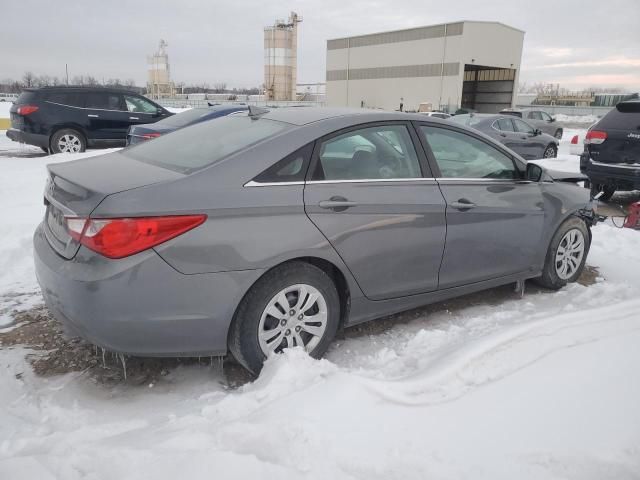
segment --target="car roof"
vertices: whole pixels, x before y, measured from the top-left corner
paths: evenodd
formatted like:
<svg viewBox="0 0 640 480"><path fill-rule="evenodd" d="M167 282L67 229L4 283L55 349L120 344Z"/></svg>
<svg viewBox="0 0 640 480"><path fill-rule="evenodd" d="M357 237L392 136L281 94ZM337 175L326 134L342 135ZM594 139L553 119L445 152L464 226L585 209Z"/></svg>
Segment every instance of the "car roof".
<svg viewBox="0 0 640 480"><path fill-rule="evenodd" d="M24 88L23 91L40 92L60 91L79 92L95 92L97 91L102 92L141 95L134 91L121 88L117 88L98 86L48 86L46 87L34 87Z"/></svg>
<svg viewBox="0 0 640 480"><path fill-rule="evenodd" d="M361 108L302 107L287 107L283 108L273 108L260 117L283 122L299 126L340 117L353 119L355 123L392 120L425 120L425 115ZM435 118L434 121L443 120Z"/></svg>

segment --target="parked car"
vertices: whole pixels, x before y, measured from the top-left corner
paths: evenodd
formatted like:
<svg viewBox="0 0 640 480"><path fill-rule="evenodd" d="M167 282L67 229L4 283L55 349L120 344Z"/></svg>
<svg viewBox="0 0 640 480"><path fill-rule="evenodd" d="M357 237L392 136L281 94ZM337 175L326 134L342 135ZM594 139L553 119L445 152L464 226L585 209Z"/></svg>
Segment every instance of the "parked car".
<svg viewBox="0 0 640 480"><path fill-rule="evenodd" d="M224 106L214 106L198 108L193 108L166 118L154 123L146 124L134 125L129 128L126 140L126 145L131 145L155 138L187 126L221 117L238 112L247 110L247 105L228 105Z"/></svg>
<svg viewBox="0 0 640 480"><path fill-rule="evenodd" d="M297 345L317 358L326 351L338 328L476 291L531 278L554 290L578 279L589 250L592 213L588 191L563 182L534 163L529 164L501 144L469 128L422 115L359 109L289 108L256 111L252 106L250 112L201 123L115 153L71 162L50 164L45 197L46 215L34 236L36 273L48 307L55 316L92 343L117 352L147 356L225 355L228 351L251 372L259 372L266 356Z"/></svg>
<svg viewBox="0 0 640 480"><path fill-rule="evenodd" d="M429 112L419 112L423 115L430 117L434 117L443 119L447 119L453 116L449 114L444 112L435 111L431 111Z"/></svg>
<svg viewBox="0 0 640 480"><path fill-rule="evenodd" d="M44 88L25 89L10 109L11 127L5 134L12 140L37 146L54 153L67 152L83 152L87 147L96 148L103 148L124 146L129 126L137 124L147 124L170 116L172 113L150 100L134 92L98 87L42 87Z"/></svg>
<svg viewBox="0 0 640 480"><path fill-rule="evenodd" d="M472 127L502 143L527 160L557 157L559 142L556 138L542 132L523 120L508 115L490 114L473 114L469 115L457 115L451 118L451 121Z"/></svg>
<svg viewBox="0 0 640 480"><path fill-rule="evenodd" d="M499 114L516 116L525 120L530 124L545 133L555 137L559 140L563 137L563 128L555 123L557 121L550 114L542 110L536 109L506 109L499 112Z"/></svg>
<svg viewBox="0 0 640 480"><path fill-rule="evenodd" d="M0 93L0 102L13 102L18 99L18 94L12 93Z"/></svg>
<svg viewBox="0 0 640 480"><path fill-rule="evenodd" d="M640 190L640 100L631 100L618 103L615 108L610 111L589 129L584 140L584 151L580 158L580 170L588 176L593 196L602 191L601 199L605 201L610 199L617 190Z"/></svg>

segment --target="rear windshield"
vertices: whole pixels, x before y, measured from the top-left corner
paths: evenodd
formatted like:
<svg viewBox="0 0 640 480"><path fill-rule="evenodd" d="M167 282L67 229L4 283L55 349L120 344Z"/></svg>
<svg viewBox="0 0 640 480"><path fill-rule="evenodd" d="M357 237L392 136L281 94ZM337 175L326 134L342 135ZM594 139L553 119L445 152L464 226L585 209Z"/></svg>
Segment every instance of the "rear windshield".
<svg viewBox="0 0 640 480"><path fill-rule="evenodd" d="M456 115L450 118L450 120L463 125L471 126L479 124L483 119L482 117L473 116L466 114L462 115Z"/></svg>
<svg viewBox="0 0 640 480"><path fill-rule="evenodd" d="M192 123L196 123L200 118L209 114L213 112L207 108L194 108L189 110L170 116L156 123L156 125L176 127L182 127Z"/></svg>
<svg viewBox="0 0 640 480"><path fill-rule="evenodd" d="M228 116L212 122L203 122L124 150L120 153L137 160L187 174L212 164L232 154L292 127L290 124L264 119L253 119L244 114L243 116Z"/></svg>
<svg viewBox="0 0 640 480"><path fill-rule="evenodd" d="M23 91L15 102L17 104L26 104L34 101L36 96L36 92L32 91Z"/></svg>
<svg viewBox="0 0 640 480"><path fill-rule="evenodd" d="M619 104L602 118L598 123L598 127L603 129L632 130L637 130L640 126L640 102L624 102Z"/></svg>
<svg viewBox="0 0 640 480"><path fill-rule="evenodd" d="M522 118L522 112L518 111L510 111L506 110L508 111L501 111L500 114L505 115L510 115Z"/></svg>

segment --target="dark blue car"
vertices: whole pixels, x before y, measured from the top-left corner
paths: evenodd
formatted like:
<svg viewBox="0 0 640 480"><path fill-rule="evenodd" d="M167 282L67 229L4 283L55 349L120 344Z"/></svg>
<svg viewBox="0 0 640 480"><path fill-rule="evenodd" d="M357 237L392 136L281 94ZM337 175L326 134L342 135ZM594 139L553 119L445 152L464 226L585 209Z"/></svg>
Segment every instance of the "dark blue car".
<svg viewBox="0 0 640 480"><path fill-rule="evenodd" d="M157 122L148 124L134 125L129 128L126 140L126 145L132 145L164 135L171 132L191 125L221 117L237 112L245 111L249 108L245 105L221 105L199 108L194 108L174 115Z"/></svg>

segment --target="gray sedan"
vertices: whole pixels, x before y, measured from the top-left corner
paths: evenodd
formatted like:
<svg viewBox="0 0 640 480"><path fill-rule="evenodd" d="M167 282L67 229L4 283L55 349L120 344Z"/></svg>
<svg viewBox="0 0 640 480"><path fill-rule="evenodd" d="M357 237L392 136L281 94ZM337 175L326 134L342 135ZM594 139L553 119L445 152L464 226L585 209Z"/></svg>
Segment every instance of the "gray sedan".
<svg viewBox="0 0 640 480"><path fill-rule="evenodd" d="M534 278L545 287L558 289L579 277L589 250L593 214L587 191L524 161L501 144L472 129L422 115L362 110L297 108L256 111L192 126L113 154L51 165L45 195L46 215L34 234L36 272L48 309L74 332L95 344L116 352L147 356L232 355L251 372L259 372L266 357L289 347L300 347L316 358L326 351L338 328L495 286Z"/></svg>
<svg viewBox="0 0 640 480"><path fill-rule="evenodd" d="M499 114L509 115L521 118L534 127L539 129L544 133L551 135L560 140L563 135L563 128L557 124L555 118L546 112L538 109L508 109L500 111Z"/></svg>
<svg viewBox="0 0 640 480"><path fill-rule="evenodd" d="M469 126L482 132L500 142L527 160L546 158L553 158L557 156L559 141L555 138L542 132L523 120L508 115L482 114L470 114L468 115L457 115L451 118L450 121Z"/></svg>

